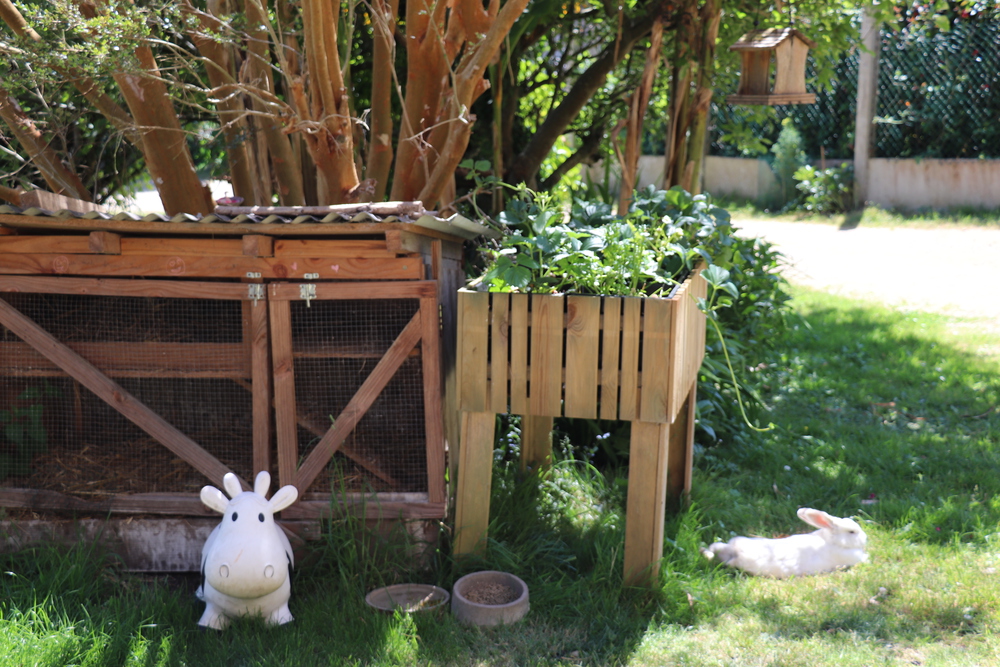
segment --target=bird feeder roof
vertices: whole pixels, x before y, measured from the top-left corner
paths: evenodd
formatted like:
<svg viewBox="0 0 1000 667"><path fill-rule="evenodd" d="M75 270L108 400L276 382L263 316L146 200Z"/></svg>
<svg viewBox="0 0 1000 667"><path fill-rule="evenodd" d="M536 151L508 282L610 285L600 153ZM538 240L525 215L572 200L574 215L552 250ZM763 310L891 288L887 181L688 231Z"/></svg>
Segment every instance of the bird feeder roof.
<svg viewBox="0 0 1000 667"><path fill-rule="evenodd" d="M773 49L786 40L794 36L803 42L810 48L815 48L816 44L795 28L787 27L783 28L771 28L751 31L739 38L736 43L729 47L730 50L762 50Z"/></svg>

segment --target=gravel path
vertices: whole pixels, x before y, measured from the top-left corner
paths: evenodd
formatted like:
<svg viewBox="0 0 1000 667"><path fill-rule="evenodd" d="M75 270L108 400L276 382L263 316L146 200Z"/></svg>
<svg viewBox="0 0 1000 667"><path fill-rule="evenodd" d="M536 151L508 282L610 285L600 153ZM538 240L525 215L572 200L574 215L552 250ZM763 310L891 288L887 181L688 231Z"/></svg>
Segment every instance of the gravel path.
<svg viewBox="0 0 1000 667"><path fill-rule="evenodd" d="M790 266L785 274L791 282L843 295L877 300L890 305L943 314L981 319L985 328L1000 332L1000 229L960 228L915 229L905 228L857 228L843 231L834 225L749 219L733 221L743 235L764 237L784 254Z"/></svg>

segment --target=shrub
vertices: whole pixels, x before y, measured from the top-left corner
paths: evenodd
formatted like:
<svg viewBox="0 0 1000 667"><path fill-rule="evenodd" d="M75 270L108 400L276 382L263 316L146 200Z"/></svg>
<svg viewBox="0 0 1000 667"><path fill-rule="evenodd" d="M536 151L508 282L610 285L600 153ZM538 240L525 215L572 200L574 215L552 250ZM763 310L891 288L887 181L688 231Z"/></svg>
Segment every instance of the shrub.
<svg viewBox="0 0 1000 667"><path fill-rule="evenodd" d="M802 137L789 118L782 121L782 129L777 140L770 150L774 155L772 169L777 177L780 188L781 205L786 207L794 204L798 198L795 188L794 174L806 163L806 157L804 152Z"/></svg>
<svg viewBox="0 0 1000 667"><path fill-rule="evenodd" d="M823 170L807 165L797 170L794 175L797 182L796 188L805 194L805 199L796 207L809 211L830 214L845 212L853 208L853 166L844 162L840 166Z"/></svg>

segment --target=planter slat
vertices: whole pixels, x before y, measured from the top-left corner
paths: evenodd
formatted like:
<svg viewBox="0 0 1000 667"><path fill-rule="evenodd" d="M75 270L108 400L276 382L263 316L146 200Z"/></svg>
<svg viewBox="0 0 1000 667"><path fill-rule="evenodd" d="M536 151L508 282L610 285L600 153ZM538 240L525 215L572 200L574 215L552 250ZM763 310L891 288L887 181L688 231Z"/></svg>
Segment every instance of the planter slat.
<svg viewBox="0 0 1000 667"><path fill-rule="evenodd" d="M617 419L618 409L620 342L622 299L615 297L604 298L604 310L602 322L602 341L600 363L601 384L600 393L600 419Z"/></svg>
<svg viewBox="0 0 1000 667"><path fill-rule="evenodd" d="M509 352L510 300L508 295L504 294L493 295L491 330L491 347L490 354L492 361L490 368L490 403L489 410L498 413L505 413L508 408L508 393L507 388L509 368L508 357Z"/></svg>
<svg viewBox="0 0 1000 667"><path fill-rule="evenodd" d="M633 298L625 298L623 304L623 311L621 341L621 365L619 411L618 418L624 420L633 420L637 418L639 379L639 335L641 328L641 310L642 300Z"/></svg>
<svg viewBox="0 0 1000 667"><path fill-rule="evenodd" d="M511 305L509 334L510 338L510 353L509 364L510 386L510 411L515 414L525 414L529 413L528 402L528 389L527 385L528 377L528 312L529 294L514 294L510 296Z"/></svg>
<svg viewBox="0 0 1000 667"><path fill-rule="evenodd" d="M642 353L642 388L640 396L640 412L638 419L646 422L663 423L671 421L670 387L674 360L671 354L671 343L675 340L671 326L676 302L668 300L648 299L644 305Z"/></svg>
<svg viewBox="0 0 1000 667"><path fill-rule="evenodd" d="M565 402L564 414L568 417L592 418L597 414L598 398L598 377L601 309L601 300L592 298L576 296L567 297L566 353Z"/></svg>
<svg viewBox="0 0 1000 667"><path fill-rule="evenodd" d="M564 305L565 297L554 295L549 298L533 298L531 304L531 357L530 361L529 410L532 415L555 416L561 414L562 402L562 357L564 330Z"/></svg>

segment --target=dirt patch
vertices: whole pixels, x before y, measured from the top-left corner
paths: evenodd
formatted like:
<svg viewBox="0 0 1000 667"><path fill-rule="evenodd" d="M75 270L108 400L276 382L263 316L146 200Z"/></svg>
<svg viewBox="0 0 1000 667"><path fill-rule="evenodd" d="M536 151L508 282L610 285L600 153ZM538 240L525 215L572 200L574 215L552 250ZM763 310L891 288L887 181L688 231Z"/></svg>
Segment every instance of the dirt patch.
<svg viewBox="0 0 1000 667"><path fill-rule="evenodd" d="M515 601L519 596L517 591L512 587L499 582L480 582L472 585L463 593L464 597L471 602L478 604L494 606L508 604Z"/></svg>
<svg viewBox="0 0 1000 667"><path fill-rule="evenodd" d="M976 328L988 332L1000 332L1000 290L995 289L1000 279L1000 230L992 229L942 227L931 229L891 228L867 228L841 229L834 225L755 219L733 221L742 236L764 238L786 257L788 268L785 273L790 282L846 296L870 298L895 307L975 319Z"/></svg>

